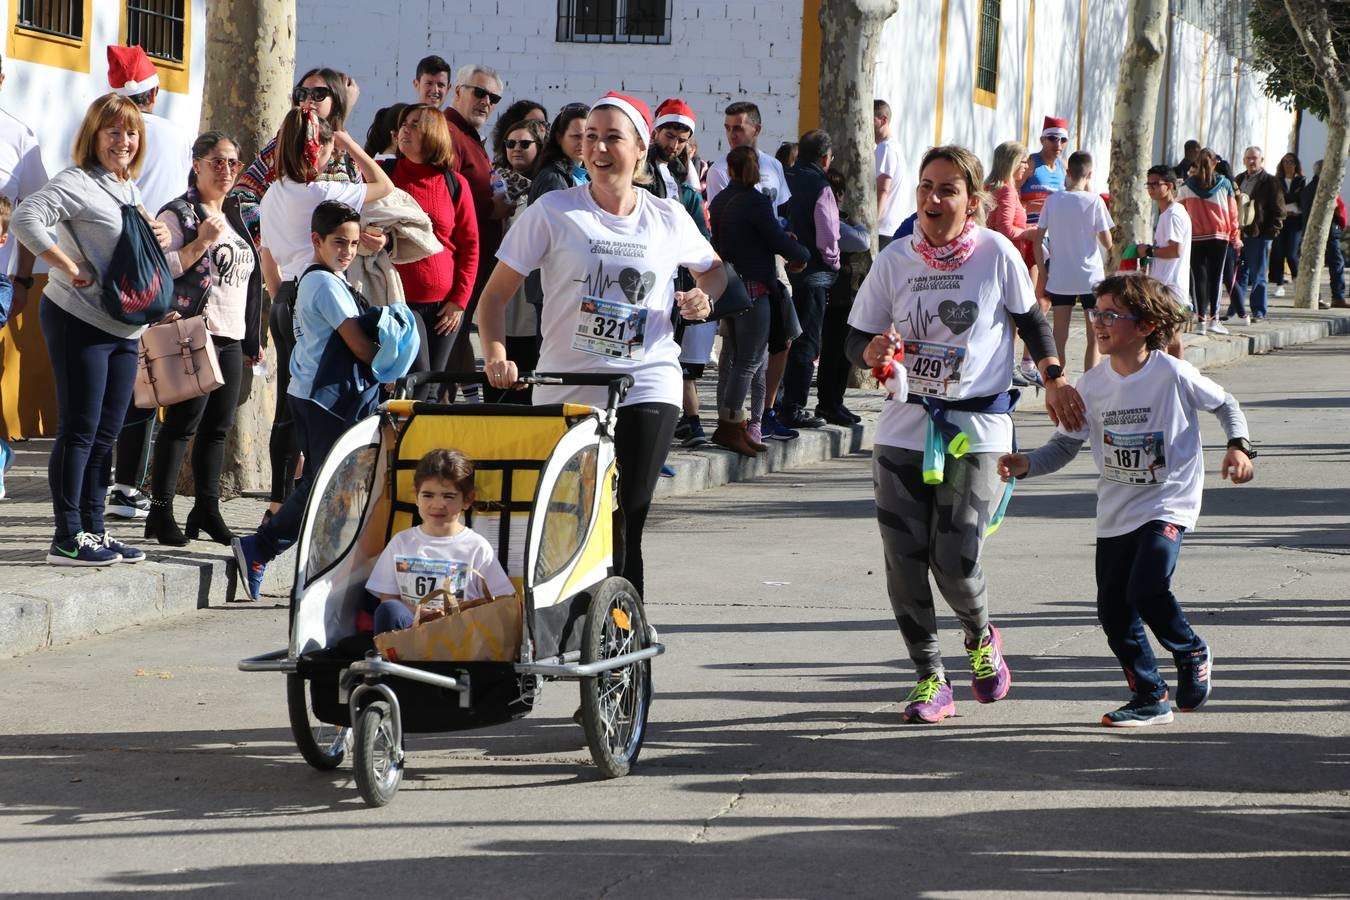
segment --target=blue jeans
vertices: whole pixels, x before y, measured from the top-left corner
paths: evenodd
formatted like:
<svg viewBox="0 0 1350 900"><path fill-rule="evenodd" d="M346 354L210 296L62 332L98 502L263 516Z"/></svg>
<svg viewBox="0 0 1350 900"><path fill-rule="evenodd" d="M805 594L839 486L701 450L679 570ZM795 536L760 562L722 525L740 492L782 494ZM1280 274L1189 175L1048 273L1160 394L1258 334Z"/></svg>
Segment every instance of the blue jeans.
<svg viewBox="0 0 1350 900"><path fill-rule="evenodd" d="M137 369L138 339L116 337L67 313L44 295L40 301L39 316L55 382L58 412L56 437L49 460L48 477L55 518L55 538L65 541L81 531L103 534L105 498L111 475L112 450L131 402Z"/></svg>
<svg viewBox="0 0 1350 900"><path fill-rule="evenodd" d="M1243 265L1239 267L1236 288L1235 304L1238 316L1242 314L1246 290L1250 289L1250 315L1263 317L1267 315L1267 283L1270 247L1272 240L1260 237L1245 238L1241 252Z"/></svg>
<svg viewBox="0 0 1350 900"><path fill-rule="evenodd" d="M1158 701L1167 694L1167 685L1159 673L1156 659L1145 631L1145 624L1165 648L1176 656L1204 649L1207 644L1194 633L1170 587L1170 582L1182 544L1184 528L1160 521L1152 521L1129 533L1115 537L1098 539L1096 556L1097 612L1109 646L1123 668L1132 692Z"/></svg>
<svg viewBox="0 0 1350 900"><path fill-rule="evenodd" d="M755 373L762 364L768 344L771 310L769 285L748 279L744 284L752 300L752 306L747 312L727 320L723 326L723 346L719 359L718 410L731 410L733 414L744 409Z"/></svg>
<svg viewBox="0 0 1350 900"><path fill-rule="evenodd" d="M1269 261L1270 279L1277 286L1285 284L1285 272L1286 264L1291 279L1296 280L1298 273L1298 256L1300 252L1303 229L1303 221L1301 216L1293 216L1286 219L1282 228L1272 244Z"/></svg>
<svg viewBox="0 0 1350 900"><path fill-rule="evenodd" d="M821 340L829 289L837 278L837 272L825 271L804 275L790 275L794 305L802 332L792 343L789 349L783 380L782 411L787 414L806 406L815 369L815 363L820 354Z"/></svg>
<svg viewBox="0 0 1350 900"><path fill-rule="evenodd" d="M1329 271L1331 293L1334 302L1343 303L1346 299L1345 263L1341 247L1342 234L1343 230L1333 224L1329 237L1325 253L1325 264Z"/></svg>

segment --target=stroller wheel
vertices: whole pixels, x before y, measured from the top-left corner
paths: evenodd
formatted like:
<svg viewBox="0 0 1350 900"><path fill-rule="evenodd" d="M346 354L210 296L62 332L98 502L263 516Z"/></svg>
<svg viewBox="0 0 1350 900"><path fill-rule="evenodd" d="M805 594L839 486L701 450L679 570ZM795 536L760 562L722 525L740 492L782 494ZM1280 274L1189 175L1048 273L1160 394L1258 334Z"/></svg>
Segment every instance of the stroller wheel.
<svg viewBox="0 0 1350 900"><path fill-rule="evenodd" d="M581 718L593 760L606 778L626 776L641 751L651 696L650 659L641 661L580 680ZM646 648L649 638L643 607L635 588L624 579L615 577L602 582L591 599L587 614L582 646L582 661L588 663L604 660Z"/></svg>
<svg viewBox="0 0 1350 900"><path fill-rule="evenodd" d="M354 773L357 786L364 801L370 806L379 807L386 805L398 791L401 781L403 768L402 761L403 756L389 704L384 701L374 701L362 709L354 725Z"/></svg>
<svg viewBox="0 0 1350 900"><path fill-rule="evenodd" d="M287 695L289 718L294 739L303 758L313 767L321 771L327 771L337 768L343 761L351 742L351 729L318 721L313 714L309 688L306 679L296 674L288 674L287 679Z"/></svg>

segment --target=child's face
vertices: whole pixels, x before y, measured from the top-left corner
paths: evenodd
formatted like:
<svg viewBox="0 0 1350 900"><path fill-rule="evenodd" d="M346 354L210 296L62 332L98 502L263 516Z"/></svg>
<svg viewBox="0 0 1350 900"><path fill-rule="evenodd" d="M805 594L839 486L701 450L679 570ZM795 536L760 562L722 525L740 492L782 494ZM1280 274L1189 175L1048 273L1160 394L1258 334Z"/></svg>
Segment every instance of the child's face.
<svg viewBox="0 0 1350 900"><path fill-rule="evenodd" d="M450 528L458 520L461 514L472 502L472 495L466 496L451 482L435 477L426 479L418 488L416 500L418 511L424 525L433 531Z"/></svg>
<svg viewBox="0 0 1350 900"><path fill-rule="evenodd" d="M1154 329L1154 325L1138 321L1135 313L1114 295L1108 293L1097 297L1091 328L1101 354L1106 355L1117 353L1126 355L1137 354L1146 349L1146 339ZM1114 316L1131 317L1115 319Z"/></svg>
<svg viewBox="0 0 1350 900"><path fill-rule="evenodd" d="M345 272L355 257L360 239L360 230L358 222L346 222L327 235L321 237L316 231L310 235L315 251L315 259L336 272Z"/></svg>

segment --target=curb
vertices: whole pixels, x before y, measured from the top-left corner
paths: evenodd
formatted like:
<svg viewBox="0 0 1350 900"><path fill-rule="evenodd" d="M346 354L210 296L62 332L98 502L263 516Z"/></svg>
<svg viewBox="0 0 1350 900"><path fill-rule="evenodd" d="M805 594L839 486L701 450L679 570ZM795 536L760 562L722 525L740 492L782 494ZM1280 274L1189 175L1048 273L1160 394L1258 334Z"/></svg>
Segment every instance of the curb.
<svg viewBox="0 0 1350 900"><path fill-rule="evenodd" d="M236 595L236 581L228 551L157 553L158 548L145 547L152 558L136 565L72 571L24 562L24 583L0 592L0 659L22 656L40 650L233 601ZM676 475L659 481L655 499L683 496L870 449L877 415L884 401L879 391L849 391L849 404L865 421L848 429L837 426L803 430L795 441L768 441L769 450L751 459L711 444L694 450L672 449L668 461ZM1276 327L1253 332L1189 337L1186 343L1186 359L1202 368L1350 332L1350 315L1282 314ZM292 549L273 562L264 581L263 592L275 598L288 595L294 566ZM222 507L233 528L244 531L257 523L266 502L246 497L230 501ZM1040 391L1024 391L1023 412L1041 408Z"/></svg>

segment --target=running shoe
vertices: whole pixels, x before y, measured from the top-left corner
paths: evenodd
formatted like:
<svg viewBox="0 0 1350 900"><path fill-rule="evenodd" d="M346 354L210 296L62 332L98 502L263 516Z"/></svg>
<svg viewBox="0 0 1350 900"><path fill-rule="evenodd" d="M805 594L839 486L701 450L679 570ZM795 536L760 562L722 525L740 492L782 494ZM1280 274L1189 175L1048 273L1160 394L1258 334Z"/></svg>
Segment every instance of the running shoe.
<svg viewBox="0 0 1350 900"><path fill-rule="evenodd" d="M0 438L0 500L5 499L6 493L4 477L6 473L13 464L14 456L13 452L8 443Z"/></svg>
<svg viewBox="0 0 1350 900"><path fill-rule="evenodd" d="M118 555L123 563L136 563L144 560L146 556L142 550L126 544L112 537L109 533L105 532L101 535L93 535L94 539L99 542L102 547Z"/></svg>
<svg viewBox="0 0 1350 900"><path fill-rule="evenodd" d="M50 564L77 567L97 567L114 565L122 561L120 555L105 547L101 541L86 533L81 532L73 537L63 540L53 540L45 560Z"/></svg>
<svg viewBox="0 0 1350 900"><path fill-rule="evenodd" d="M1231 317L1231 323L1233 327L1246 327L1251 325L1251 317L1243 315L1245 316L1237 316Z"/></svg>
<svg viewBox="0 0 1350 900"><path fill-rule="evenodd" d="M1031 383L1022 375L1020 366L1015 366L1013 369L1011 378L1013 386L1022 387L1026 387L1031 386Z"/></svg>
<svg viewBox="0 0 1350 900"><path fill-rule="evenodd" d="M755 446L756 450L762 452L769 448L764 443L764 437L761 426L757 423L747 423L747 435L751 444Z"/></svg>
<svg viewBox="0 0 1350 900"><path fill-rule="evenodd" d="M677 422L673 435L674 440L678 443L681 443L690 436L690 417L682 415Z"/></svg>
<svg viewBox="0 0 1350 900"><path fill-rule="evenodd" d="M241 537L236 537L231 543L239 578L239 584L248 600L257 601L260 596L261 588L266 569L266 564L257 553L257 535L246 535Z"/></svg>
<svg viewBox="0 0 1350 900"><path fill-rule="evenodd" d="M147 518L150 510L150 499L143 492L133 489L130 493L115 488L109 493L105 509L106 514L117 518L133 520Z"/></svg>
<svg viewBox="0 0 1350 900"><path fill-rule="evenodd" d="M1126 705L1104 715L1101 720L1102 725L1110 727L1140 727L1158 724L1167 724L1173 721L1173 714L1166 693L1160 700L1136 695Z"/></svg>
<svg viewBox="0 0 1350 900"><path fill-rule="evenodd" d="M1274 297L1281 298L1285 296L1285 288L1282 283L1281 285L1277 286L1274 292Z"/></svg>
<svg viewBox="0 0 1350 900"><path fill-rule="evenodd" d="M698 416L688 416L685 435L681 440L681 444L684 448L693 449L706 445L711 442L706 434Z"/></svg>
<svg viewBox="0 0 1350 900"><path fill-rule="evenodd" d="M766 409L763 415L762 424L762 434L765 439L774 440L793 440L800 436L799 432L786 426L778 419L776 411L772 409Z"/></svg>
<svg viewBox="0 0 1350 900"><path fill-rule="evenodd" d="M1207 334L1208 328L1208 323L1206 319L1201 318L1196 322L1195 333L1199 335L1203 335Z"/></svg>
<svg viewBox="0 0 1350 900"><path fill-rule="evenodd" d="M1176 700L1178 711L1191 712L1202 706L1210 696L1212 685L1213 657L1211 651L1208 647L1190 654L1182 654L1174 657L1178 672L1177 696Z"/></svg>
<svg viewBox="0 0 1350 900"><path fill-rule="evenodd" d="M932 674L920 680L906 698L907 702L903 715L904 722L920 722L930 724L939 723L942 719L956 715L953 694L950 684L937 674Z"/></svg>
<svg viewBox="0 0 1350 900"><path fill-rule="evenodd" d="M663 464L659 473L660 477L671 478L675 477L676 471L673 467L668 464Z"/></svg>
<svg viewBox="0 0 1350 900"><path fill-rule="evenodd" d="M1043 381L1040 373L1035 363L1030 360L1023 360L1019 367L1020 373L1029 385L1038 386L1043 386Z"/></svg>
<svg viewBox="0 0 1350 900"><path fill-rule="evenodd" d="M972 693L979 703L990 703L1003 699L1010 692L1011 674L1001 651L1002 647L1001 634L990 622L987 635L973 647L970 642L966 641L966 650L972 666Z"/></svg>
<svg viewBox="0 0 1350 900"><path fill-rule="evenodd" d="M1210 321L1207 329L1212 333L1222 335L1227 335L1230 333L1228 327L1217 321Z"/></svg>

